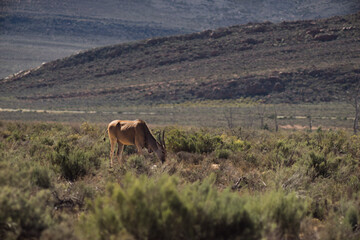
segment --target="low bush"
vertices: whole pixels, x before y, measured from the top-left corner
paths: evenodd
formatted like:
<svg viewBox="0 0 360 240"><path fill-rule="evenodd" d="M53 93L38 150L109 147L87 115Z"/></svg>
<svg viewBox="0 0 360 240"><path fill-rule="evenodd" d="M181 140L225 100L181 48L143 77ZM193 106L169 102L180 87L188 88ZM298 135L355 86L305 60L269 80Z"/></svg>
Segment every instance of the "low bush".
<svg viewBox="0 0 360 240"><path fill-rule="evenodd" d="M203 131L193 133L173 128L167 134L167 148L171 151L176 153L182 151L190 152L195 153L209 153L214 151L222 142L220 136L207 133Z"/></svg>
<svg viewBox="0 0 360 240"><path fill-rule="evenodd" d="M62 223L53 225L42 232L40 239L43 240L82 240L78 238L77 238L74 232L73 227L73 220L66 217Z"/></svg>
<svg viewBox="0 0 360 240"><path fill-rule="evenodd" d="M69 180L73 181L80 177L85 175L93 169L91 168L100 166L100 162L99 157L95 155L93 151L84 151L86 150L76 148L69 144L67 140L61 139L56 145L52 156L52 160L53 164L59 166L61 175L65 178Z"/></svg>
<svg viewBox="0 0 360 240"><path fill-rule="evenodd" d="M344 239L355 240L360 239L359 222L359 207L358 203L355 203L351 201L347 202L342 202L339 207L340 212L334 209L330 211L330 215L325 223L325 225L320 233L320 239L328 240L340 240Z"/></svg>
<svg viewBox="0 0 360 240"><path fill-rule="evenodd" d="M226 149L218 149L214 152L216 153L216 157L220 159L228 159L230 157L232 152L230 150Z"/></svg>
<svg viewBox="0 0 360 240"><path fill-rule="evenodd" d="M225 134L223 134L219 137L221 137L221 146L218 146L218 148L232 150L230 151L237 152L247 150L248 150L251 148L251 144L249 142L245 141L242 140L234 136L230 136Z"/></svg>
<svg viewBox="0 0 360 240"><path fill-rule="evenodd" d="M252 220L248 211L244 207L246 202L239 198L237 194L226 191L219 193L212 185L214 181L209 179L201 183L197 182L180 188L177 178L164 176L156 180L145 177L136 178L128 174L121 187L116 184L109 185L107 189L107 196L98 198L89 208L91 214L82 217L81 236L90 239L103 239L118 238L125 235L130 235L137 239L229 239L242 236L248 239L256 239L258 235L255 224Z"/></svg>
<svg viewBox="0 0 360 240"><path fill-rule="evenodd" d="M39 166L37 166L32 170L31 175L31 179L32 183L42 188L50 188L51 186L51 178L50 169L45 167Z"/></svg>
<svg viewBox="0 0 360 240"><path fill-rule="evenodd" d="M306 205L303 200L297 198L295 194L286 194L282 192L271 192L262 196L242 196L228 190L220 191L214 187L215 178L213 175L200 182L189 184L181 185L176 177L162 176L158 179L143 177L137 178L128 174L120 186L116 184L110 184L107 188L106 196L99 197L89 205L89 214L82 216L80 227L80 238L95 239L104 239L119 238L130 235L136 239L236 239L240 238L249 239L259 239L262 235L267 236L275 232L283 239L297 238L300 228L300 224L306 213Z"/></svg>
<svg viewBox="0 0 360 240"><path fill-rule="evenodd" d="M128 157L130 158L127 159L126 164L129 169L133 169L138 174L146 174L149 170L150 168L146 162L147 161L143 155L135 154L132 155Z"/></svg>
<svg viewBox="0 0 360 240"><path fill-rule="evenodd" d="M341 158L337 158L330 154L326 156L322 153L317 153L312 151L309 155L308 166L308 172L310 176L314 179L318 177L329 177L337 173L338 168L342 160Z"/></svg>
<svg viewBox="0 0 360 240"><path fill-rule="evenodd" d="M318 154L314 152L311 152L309 155L309 164L308 168L311 172L310 174L312 175L313 179L319 176L326 177L329 175L329 169L328 162L325 156L321 154Z"/></svg>
<svg viewBox="0 0 360 240"><path fill-rule="evenodd" d="M354 232L358 227L359 221L359 219L358 212L354 206L351 206L351 207L347 209L345 216L346 221L351 227Z"/></svg>
<svg viewBox="0 0 360 240"><path fill-rule="evenodd" d="M49 199L50 193L47 191L41 191L32 196L28 192L24 192L18 189L9 187L2 187L0 194L0 239L21 239L28 238L26 239L38 238L45 229L52 225L52 221L50 215L50 209L45 205Z"/></svg>
<svg viewBox="0 0 360 240"><path fill-rule="evenodd" d="M307 214L307 203L305 199L299 199L295 193L286 194L280 190L275 192L270 192L261 197L258 197L252 204L256 203L255 209L261 210L258 213L260 217L260 221L262 224L264 235L275 236L279 239L297 239L299 235L301 222Z"/></svg>

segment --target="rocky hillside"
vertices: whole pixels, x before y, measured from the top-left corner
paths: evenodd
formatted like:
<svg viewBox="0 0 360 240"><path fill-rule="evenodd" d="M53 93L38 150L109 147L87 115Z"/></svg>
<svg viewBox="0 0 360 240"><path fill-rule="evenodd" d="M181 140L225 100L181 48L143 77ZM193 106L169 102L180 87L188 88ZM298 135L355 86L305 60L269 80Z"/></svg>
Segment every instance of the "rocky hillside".
<svg viewBox="0 0 360 240"><path fill-rule="evenodd" d="M266 21L277 22L294 20L315 19L354 13L360 10L359 0L306 0L288 1L266 0L172 0L106 0L102 1L90 0L49 0L1 0L0 5L0 79L21 70L35 67L45 62L68 56L78 51L96 47L156 37L189 33L252 22L262 22Z"/></svg>
<svg viewBox="0 0 360 240"><path fill-rule="evenodd" d="M178 102L197 99L224 99L249 97L270 102L287 102L292 103L322 101L342 101L346 96L346 91L353 88L360 80L360 12L358 14L319 20L284 22L275 24L269 22L241 25L204 31L191 34L157 38L93 49L59 60L47 63L35 69L1 80L1 107L17 106L66 107L72 106L83 107L139 103L148 104L167 102Z"/></svg>

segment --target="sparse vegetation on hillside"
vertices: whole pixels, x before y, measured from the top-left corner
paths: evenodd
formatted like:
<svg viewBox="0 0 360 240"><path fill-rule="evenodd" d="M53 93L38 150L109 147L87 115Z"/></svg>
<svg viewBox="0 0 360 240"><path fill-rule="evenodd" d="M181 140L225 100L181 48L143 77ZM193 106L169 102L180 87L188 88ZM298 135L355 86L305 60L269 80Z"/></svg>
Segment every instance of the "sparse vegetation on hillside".
<svg viewBox="0 0 360 240"><path fill-rule="evenodd" d="M27 106L51 106L56 105L61 107L76 106L80 108L88 108L88 101L95 107L103 107L117 103L128 104L154 104L168 102L176 103L197 99L236 99L242 97L249 97L270 102L283 102L290 103L344 101L346 90L353 88L359 78L359 63L358 59L360 23L358 14L322 20L287 22L276 24L268 23L250 24L205 31L199 33L146 40L94 49L42 65L40 68L2 80L0 92L3 98L0 103L2 107Z"/></svg>
<svg viewBox="0 0 360 240"><path fill-rule="evenodd" d="M105 127L87 123L79 124L0 122L0 235L1 239L65 239L157 239L161 238L174 239L211 239L245 237L249 239L359 239L360 205L359 201L360 185L359 165L360 153L360 138L345 131L318 130L311 133L302 131L295 132L281 131L277 133L264 130L243 129L239 131L230 131L215 128L204 130L168 127L166 137L168 149L168 159L163 165L152 155L138 156L130 146L125 148L125 164L109 171L109 141L103 141Z"/></svg>
<svg viewBox="0 0 360 240"><path fill-rule="evenodd" d="M199 0L195 1L189 0L174 1L162 0L133 1L125 0L121 2L117 0L98 1L94 0L77 0L76 2L68 0L47 0L27 1L1 0L0 5L0 37L1 41L0 50L0 79L20 71L36 67L43 63L68 56L79 51L96 47L149 38L187 33L251 22L261 22L266 21L279 22L285 20L291 20L323 18L354 13L360 10L360 6L357 0L344 0L340 1L328 0L315 1L303 0L285 2L269 0L244 1L228 0Z"/></svg>

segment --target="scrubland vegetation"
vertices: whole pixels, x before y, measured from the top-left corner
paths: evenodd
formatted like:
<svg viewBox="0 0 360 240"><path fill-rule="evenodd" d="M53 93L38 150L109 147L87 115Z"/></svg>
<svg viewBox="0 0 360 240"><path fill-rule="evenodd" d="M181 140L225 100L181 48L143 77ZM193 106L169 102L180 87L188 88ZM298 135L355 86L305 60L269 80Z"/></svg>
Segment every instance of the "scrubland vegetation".
<svg viewBox="0 0 360 240"><path fill-rule="evenodd" d="M342 130L292 131L271 132L266 130L238 129L193 128L165 127L168 159L163 165L151 154L137 155L134 147L126 147L124 151L124 163L109 170L109 141L104 142L105 126L86 123L76 124L7 122L2 121L0 128L0 239L7 239L359 239L360 205L360 174L359 170L360 150L360 137ZM153 133L163 129L152 129Z"/></svg>

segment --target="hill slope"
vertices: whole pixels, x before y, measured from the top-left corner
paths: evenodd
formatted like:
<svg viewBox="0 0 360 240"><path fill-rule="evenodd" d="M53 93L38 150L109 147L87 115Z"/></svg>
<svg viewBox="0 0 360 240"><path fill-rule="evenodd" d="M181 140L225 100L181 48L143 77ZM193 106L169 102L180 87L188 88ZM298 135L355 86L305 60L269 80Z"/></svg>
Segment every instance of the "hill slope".
<svg viewBox="0 0 360 240"><path fill-rule="evenodd" d="M360 79L360 12L359 14L314 21L298 21L275 24L269 22L258 24L250 24L210 30L192 34L158 38L94 49L59 60L47 63L36 69L1 80L1 107L62 107L85 108L90 105L99 107L112 105L137 103L150 104L170 101L175 102L196 99L224 99L244 97L260 98L270 102L286 102L341 101L345 96L346 90L351 89Z"/></svg>
<svg viewBox="0 0 360 240"><path fill-rule="evenodd" d="M315 19L354 13L360 10L359 0L306 0L290 1L256 0L247 1L239 0L177 0L173 1L163 0L107 0L103 1L87 0L74 1L70 0L39 0L35 1L21 0L2 0L0 6L0 78L4 77L24 69L35 67L39 64L67 56L78 51L95 47L155 37L194 32L251 22L262 22L266 21L277 22L288 20Z"/></svg>

